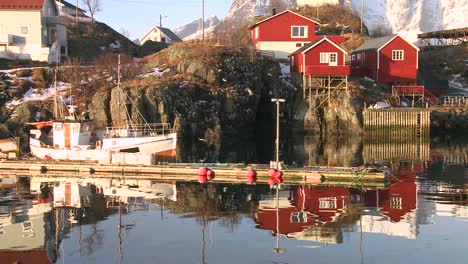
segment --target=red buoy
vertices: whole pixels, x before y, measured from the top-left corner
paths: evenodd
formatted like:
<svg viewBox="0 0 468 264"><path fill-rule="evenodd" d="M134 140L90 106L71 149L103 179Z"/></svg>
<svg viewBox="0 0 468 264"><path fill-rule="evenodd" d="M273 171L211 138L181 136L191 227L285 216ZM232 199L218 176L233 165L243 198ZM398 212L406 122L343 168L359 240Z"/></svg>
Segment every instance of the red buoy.
<svg viewBox="0 0 468 264"><path fill-rule="evenodd" d="M250 185L251 184L256 182L256 180L255 176L250 177L250 176L247 177L247 181Z"/></svg>
<svg viewBox="0 0 468 264"><path fill-rule="evenodd" d="M276 169L270 168L268 171L268 176L270 177L274 177L275 173L276 173Z"/></svg>
<svg viewBox="0 0 468 264"><path fill-rule="evenodd" d="M200 167L198 173L199 176L206 176L207 174L207 169L204 167Z"/></svg>
<svg viewBox="0 0 468 264"><path fill-rule="evenodd" d="M247 173L247 177L255 177L256 175L256 171L253 169L249 169Z"/></svg>
<svg viewBox="0 0 468 264"><path fill-rule="evenodd" d="M198 181L201 185L202 184L206 183L207 179L207 176L205 175L199 175L198 177Z"/></svg>
<svg viewBox="0 0 468 264"><path fill-rule="evenodd" d="M282 178L283 174L281 171L276 171L274 174L274 178L276 179L277 178Z"/></svg>
<svg viewBox="0 0 468 264"><path fill-rule="evenodd" d="M276 177L273 179L275 183L279 184L283 182L283 178L281 177Z"/></svg>
<svg viewBox="0 0 468 264"><path fill-rule="evenodd" d="M268 183L270 186L275 185L275 180L273 178L269 178L268 181Z"/></svg>
<svg viewBox="0 0 468 264"><path fill-rule="evenodd" d="M215 175L214 171L213 171L210 169L208 169L206 174L207 178L208 181L209 179L209 181L213 179Z"/></svg>

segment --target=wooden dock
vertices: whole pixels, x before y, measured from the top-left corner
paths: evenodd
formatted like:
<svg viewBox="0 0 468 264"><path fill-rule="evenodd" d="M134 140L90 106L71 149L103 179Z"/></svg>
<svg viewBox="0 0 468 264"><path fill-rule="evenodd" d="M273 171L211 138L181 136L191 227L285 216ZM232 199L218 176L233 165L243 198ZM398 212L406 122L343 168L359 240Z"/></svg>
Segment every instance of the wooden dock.
<svg viewBox="0 0 468 264"><path fill-rule="evenodd" d="M364 109L363 114L364 134L369 135L373 134L380 137L379 133L387 136L398 137L411 135L415 135L419 137L429 137L431 117L431 110L424 108L393 108L389 109Z"/></svg>
<svg viewBox="0 0 468 264"><path fill-rule="evenodd" d="M215 174L214 182L220 182L243 183L247 182L247 172L251 168L256 170L256 183L267 183L269 178L267 173L268 165L264 164L236 165L196 164L174 164L153 166L111 165L101 165L89 163L55 162L49 162L31 161L6 161L0 162L0 175L21 175L26 176L31 175L38 176L43 175L61 177L66 176L112 178L119 179L125 178L159 180L196 181L199 168L203 166L211 169ZM283 179L285 184L320 184L320 182L310 181L308 176L312 174L322 176L324 180L320 185L347 186L353 186L369 188L383 188L387 186L390 175L390 170L380 170L364 167L298 167L296 168L289 168L282 170L283 174Z"/></svg>

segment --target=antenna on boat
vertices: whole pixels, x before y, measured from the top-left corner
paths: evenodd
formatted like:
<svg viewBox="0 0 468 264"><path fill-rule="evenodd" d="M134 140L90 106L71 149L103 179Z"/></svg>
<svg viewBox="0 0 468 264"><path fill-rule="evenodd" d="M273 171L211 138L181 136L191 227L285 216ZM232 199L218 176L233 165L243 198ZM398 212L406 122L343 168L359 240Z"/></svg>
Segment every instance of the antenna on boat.
<svg viewBox="0 0 468 264"><path fill-rule="evenodd" d="M55 120L58 116L58 96L57 85L57 81L58 63L58 54L57 52L56 68L55 66L54 77L54 111L53 116Z"/></svg>
<svg viewBox="0 0 468 264"><path fill-rule="evenodd" d="M118 60L117 77L117 87L119 94L120 99L122 99L122 95L120 89L120 54L118 54ZM118 103L118 124L117 124L120 129L121 127L121 107L120 109L121 100L119 100Z"/></svg>

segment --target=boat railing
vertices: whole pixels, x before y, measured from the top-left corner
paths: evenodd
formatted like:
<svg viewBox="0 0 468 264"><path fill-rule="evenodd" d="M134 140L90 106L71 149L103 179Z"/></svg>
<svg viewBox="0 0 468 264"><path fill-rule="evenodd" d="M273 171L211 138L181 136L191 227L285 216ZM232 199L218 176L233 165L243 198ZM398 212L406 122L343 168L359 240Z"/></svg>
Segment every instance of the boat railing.
<svg viewBox="0 0 468 264"><path fill-rule="evenodd" d="M148 123L144 124L129 124L124 126L116 127L106 127L106 137L135 137L150 136L163 135L171 133L172 131L170 123Z"/></svg>

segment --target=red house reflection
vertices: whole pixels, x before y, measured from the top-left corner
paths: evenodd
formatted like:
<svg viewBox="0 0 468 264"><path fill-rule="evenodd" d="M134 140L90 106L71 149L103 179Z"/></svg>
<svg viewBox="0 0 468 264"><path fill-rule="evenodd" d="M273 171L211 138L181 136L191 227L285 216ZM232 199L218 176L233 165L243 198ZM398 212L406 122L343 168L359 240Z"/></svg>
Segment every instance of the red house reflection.
<svg viewBox="0 0 468 264"><path fill-rule="evenodd" d="M391 222L398 222L405 218L405 215L416 209L417 196L416 179L416 174L422 172L423 168L420 166L410 166L406 167L400 167L394 174L390 188L383 190L377 190L363 191L341 187L316 188L304 187L306 188L299 187L289 192L288 202L282 201L278 209L273 199L267 206L260 206L255 217L258 229L271 230L275 233L286 235L303 231L309 227L338 221L340 215L344 213L351 202L359 203L366 207L370 207L379 208L382 214L388 217Z"/></svg>
<svg viewBox="0 0 468 264"><path fill-rule="evenodd" d="M290 206L280 206L277 211L275 207L260 207L256 215L257 228L267 230L271 230L275 233L287 235L291 233L301 232L308 227L335 221L340 214L346 209L346 205L350 195L348 189L343 187L334 187L319 189L307 188L298 188L292 191L289 198L290 202ZM279 220L277 223L277 214Z"/></svg>
<svg viewBox="0 0 468 264"><path fill-rule="evenodd" d="M416 175L422 172L424 168L420 165L415 166L400 166L395 172L392 178L390 187L385 190L366 191L363 195L365 207L379 207L382 213L387 216L393 222L398 222L405 218L405 215L416 209L417 197Z"/></svg>

